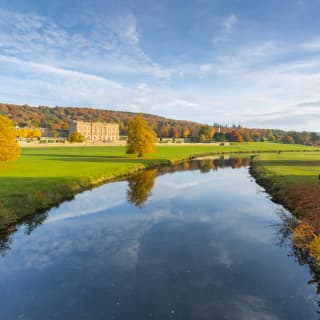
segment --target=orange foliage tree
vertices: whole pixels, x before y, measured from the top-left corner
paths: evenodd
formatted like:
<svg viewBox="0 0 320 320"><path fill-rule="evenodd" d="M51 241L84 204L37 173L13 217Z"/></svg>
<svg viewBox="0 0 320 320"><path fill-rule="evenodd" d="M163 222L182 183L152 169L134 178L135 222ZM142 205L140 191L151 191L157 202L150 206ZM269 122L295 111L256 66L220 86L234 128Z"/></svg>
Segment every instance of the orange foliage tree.
<svg viewBox="0 0 320 320"><path fill-rule="evenodd" d="M128 130L127 153L130 154L138 154L138 157L142 157L144 153L151 153L155 151L156 134L148 125L146 121L140 116L137 116L131 120L128 125Z"/></svg>
<svg viewBox="0 0 320 320"><path fill-rule="evenodd" d="M20 148L16 141L16 131L11 120L5 117L0 115L0 161L4 161L15 160L19 157L20 153Z"/></svg>

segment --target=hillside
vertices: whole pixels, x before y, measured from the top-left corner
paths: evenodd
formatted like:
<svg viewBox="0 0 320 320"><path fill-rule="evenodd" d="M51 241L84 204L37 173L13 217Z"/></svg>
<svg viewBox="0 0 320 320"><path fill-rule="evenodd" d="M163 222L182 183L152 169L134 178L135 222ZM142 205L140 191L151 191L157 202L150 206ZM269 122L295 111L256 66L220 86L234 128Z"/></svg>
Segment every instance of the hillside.
<svg viewBox="0 0 320 320"><path fill-rule="evenodd" d="M224 126L214 123L210 126L195 122L189 121L169 119L157 115L142 113L143 116L156 133L159 138L167 138L192 137L196 141L209 141L212 139L219 141L231 141L235 142L248 141L278 141L284 143L291 144L320 145L320 137L317 133L300 132L264 129L249 129L234 125L231 127ZM12 119L16 126L34 128L40 127L55 130L67 130L70 122L74 120L100 122L117 122L120 126L120 134L125 135L128 123L137 113L88 108L72 107L53 107L41 106L37 107L26 105L20 105L0 103L0 113Z"/></svg>
<svg viewBox="0 0 320 320"><path fill-rule="evenodd" d="M134 117L137 113L128 112L107 110L75 107L53 107L41 106L37 107L26 105L20 105L0 103L0 114L5 115L14 121L15 124L21 127L46 127L56 130L68 128L68 123L73 120L105 122L118 122L120 125L121 132L124 133L129 120ZM170 130L178 131L180 133L184 128L188 128L191 134L196 136L199 130L202 125L198 123L187 121L169 119L155 115L142 113L143 116L158 134L162 130L164 134L163 136L170 136Z"/></svg>

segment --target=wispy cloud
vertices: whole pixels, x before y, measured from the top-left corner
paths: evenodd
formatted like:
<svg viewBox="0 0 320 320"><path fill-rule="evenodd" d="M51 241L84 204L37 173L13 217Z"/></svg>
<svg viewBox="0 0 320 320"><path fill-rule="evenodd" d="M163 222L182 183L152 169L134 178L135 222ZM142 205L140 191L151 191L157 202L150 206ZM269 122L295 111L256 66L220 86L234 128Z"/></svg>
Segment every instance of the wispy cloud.
<svg viewBox="0 0 320 320"><path fill-rule="evenodd" d="M214 35L213 39L213 43L216 44L217 44L226 40L227 40L230 35L234 30L238 22L238 19L236 15L232 13L223 19L220 24L219 27L220 30Z"/></svg>
<svg viewBox="0 0 320 320"><path fill-rule="evenodd" d="M294 117L299 117L298 111L290 111L291 106L302 105L308 102L313 103L320 101L320 59L318 53L320 49L319 38L313 35L300 42L269 38L261 35L258 40L234 41L238 33L249 20L242 22L241 13L235 12L216 18L212 25L216 27L214 43L195 53L184 52L176 58L174 53L181 48L170 48L165 37L159 38L163 45L157 43L160 53L145 39L159 39L154 35L150 37L150 32L135 11L129 7L98 12L89 6L67 22L31 12L0 10L0 100L16 103L74 105L152 112L166 116L207 122L240 123L252 127L259 123L264 126L281 126L280 120L288 111ZM301 129L306 125L310 129L316 129L318 125L312 117L320 116L320 109L315 103L314 108L303 122L292 120L292 128ZM170 21L155 25L158 32L171 28ZM210 28L204 39L210 39L212 32ZM157 12L158 19L162 18L160 8Z"/></svg>
<svg viewBox="0 0 320 320"><path fill-rule="evenodd" d="M170 76L171 71L155 62L139 47L139 37L137 29L137 23L134 15L130 13L123 15L119 15L107 20L98 29L97 24L101 23L101 19L91 19L91 27L84 32L69 30L65 30L56 23L35 14L24 14L0 10L0 51L4 54L39 62L47 64L49 63L71 68L78 68L97 69L111 73L151 75L156 78L166 78Z"/></svg>
<svg viewBox="0 0 320 320"><path fill-rule="evenodd" d="M224 30L225 32L229 33L233 31L236 24L237 24L238 20L237 16L235 14L231 14L226 18L225 18L222 24L223 24Z"/></svg>

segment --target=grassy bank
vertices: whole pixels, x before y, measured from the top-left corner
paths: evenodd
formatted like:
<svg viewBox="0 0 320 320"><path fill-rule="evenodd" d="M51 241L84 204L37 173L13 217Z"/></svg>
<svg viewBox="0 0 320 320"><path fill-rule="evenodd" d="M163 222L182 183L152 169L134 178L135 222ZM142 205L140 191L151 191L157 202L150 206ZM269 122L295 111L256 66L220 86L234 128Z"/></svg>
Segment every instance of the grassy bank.
<svg viewBox="0 0 320 320"><path fill-rule="evenodd" d="M267 154L262 154L254 158L251 168L251 172L256 179L258 183L265 187L275 200L281 203L297 216L301 220L305 223L314 227L316 231L320 231L320 183L319 179L320 171L320 152L310 153L295 153Z"/></svg>
<svg viewBox="0 0 320 320"><path fill-rule="evenodd" d="M166 163L170 163L187 159L192 156L207 154L244 152L242 153L288 151L313 151L315 148L296 145L284 145L272 143L238 143L230 146L190 145L158 146L156 153L152 154L140 159L135 156L125 154L125 147L76 147L26 148L22 149L22 157L15 163L0 163L0 228L14 223L37 212L59 203L65 199L72 198L76 193L112 179L129 174L141 169Z"/></svg>

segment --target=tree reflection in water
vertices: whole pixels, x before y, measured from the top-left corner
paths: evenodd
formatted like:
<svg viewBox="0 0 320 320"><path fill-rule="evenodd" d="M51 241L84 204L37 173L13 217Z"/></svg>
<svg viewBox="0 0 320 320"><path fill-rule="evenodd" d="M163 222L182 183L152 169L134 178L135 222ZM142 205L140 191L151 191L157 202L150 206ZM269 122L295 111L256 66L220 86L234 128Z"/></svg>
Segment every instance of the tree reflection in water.
<svg viewBox="0 0 320 320"><path fill-rule="evenodd" d="M127 197L128 201L138 207L142 207L147 200L150 195L155 182L155 180L157 173L156 169L149 170L145 171L133 176L128 179L128 186Z"/></svg>
<svg viewBox="0 0 320 320"><path fill-rule="evenodd" d="M217 159L191 160L193 161L179 163L172 166L166 166L141 172L127 179L128 183L128 187L127 196L128 202L138 207L142 207L147 200L151 193L154 186L155 180L157 176L175 172L184 171L190 171L199 170L203 173L207 173L211 171L211 170L215 171L219 168L232 167L233 169L243 167L249 166L250 158L235 158L225 159L223 156Z"/></svg>
<svg viewBox="0 0 320 320"><path fill-rule="evenodd" d="M129 202L139 208L143 207L152 192L155 182L156 177L170 173L182 171L190 171L199 170L203 173L207 173L211 171L215 171L220 168L231 167L232 169L249 166L250 162L250 158L226 158L222 156L220 158L212 159L194 160L177 164L172 166L165 166L155 169L144 171L128 178L128 183L127 198ZM315 260L311 258L307 250L296 246L292 238L292 232L298 223L297 219L288 212L281 209L278 213L281 223L271 226L275 229L276 243L277 245L288 248L291 256L293 256L298 264L304 266L308 266L311 277L309 284L316 286L318 295L320 292L320 269ZM19 224L0 232L0 255L4 255L9 251L12 240L11 236L19 227L23 226L26 235L30 235L33 231L47 219L49 213L45 212L37 215L25 220ZM317 304L320 306L320 299Z"/></svg>
<svg viewBox="0 0 320 320"><path fill-rule="evenodd" d="M30 235L36 228L45 222L48 216L48 212L47 211L45 212L36 214L35 216L31 217L29 217L18 224L14 226L10 226L9 228L0 231L0 256L4 256L9 249L10 251L10 245L12 241L11 236L12 234L16 232L19 227L24 227L25 229L25 233L26 235Z"/></svg>
<svg viewBox="0 0 320 320"><path fill-rule="evenodd" d="M151 193L155 183L155 179L157 176L180 171L190 171L199 170L203 173L205 173L227 167L237 168L249 166L250 158L231 158L222 156L215 159L194 160L187 162L183 162L170 166L165 166L155 169L147 170L128 178L128 185L127 198L130 203L140 208L144 205ZM22 226L25 230L26 235L30 235L37 227L44 223L48 216L48 211L45 212L39 214L39 213L30 218L25 219L18 224L5 229L0 227L0 255L5 255L8 250L10 250L11 239L11 235L16 232L18 228Z"/></svg>

